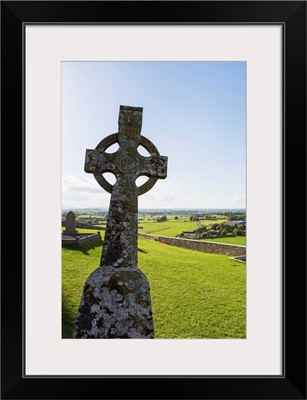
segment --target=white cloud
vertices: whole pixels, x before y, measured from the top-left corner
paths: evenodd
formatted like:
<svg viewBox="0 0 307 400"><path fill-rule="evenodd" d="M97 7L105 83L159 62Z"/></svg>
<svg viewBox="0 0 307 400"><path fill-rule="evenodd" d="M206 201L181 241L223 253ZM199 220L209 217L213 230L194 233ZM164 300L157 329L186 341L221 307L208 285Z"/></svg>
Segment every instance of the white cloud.
<svg viewBox="0 0 307 400"><path fill-rule="evenodd" d="M98 193L102 191L103 190L99 185L93 176L94 175L88 176L84 176L78 173L74 173L74 174L62 177L62 191L63 193L68 192L76 192L74 191L83 192L91 192Z"/></svg>
<svg viewBox="0 0 307 400"><path fill-rule="evenodd" d="M228 198L220 195L211 195L202 189L202 187L198 187L194 194L189 185L190 181L182 184L167 180L158 180L152 189L138 198L138 204L139 208L187 208L238 208L245 207L245 194L236 194ZM108 208L110 201L110 194L105 191L97 182L92 174L85 174L76 173L62 177L62 206L64 209L73 208L92 208L90 207ZM137 182L139 187L147 179L142 177Z"/></svg>
<svg viewBox="0 0 307 400"><path fill-rule="evenodd" d="M62 208L73 208L108 207L109 207L110 195L102 188L100 186L92 175L83 175L79 173L76 173L62 177ZM190 199L189 199L187 190L183 186L173 182L158 180L154 187L148 192L139 197L139 208L180 208L189 207ZM140 177L137 183L138 187L148 179L145 177Z"/></svg>
<svg viewBox="0 0 307 400"><path fill-rule="evenodd" d="M187 189L186 191L185 187L174 182L158 180L155 185L150 191L139 197L139 208L185 208L189 207L191 200L188 196Z"/></svg>
<svg viewBox="0 0 307 400"><path fill-rule="evenodd" d="M232 196L232 199L235 204L239 204L240 205L245 206L245 200L246 202L245 195L246 194L234 194L236 195Z"/></svg>
<svg viewBox="0 0 307 400"><path fill-rule="evenodd" d="M105 191L97 182L93 176L94 175L84 176L78 173L75 173L67 176L63 176L62 181L62 207L66 209L67 208L79 208L102 207L108 207L110 199L110 194Z"/></svg>

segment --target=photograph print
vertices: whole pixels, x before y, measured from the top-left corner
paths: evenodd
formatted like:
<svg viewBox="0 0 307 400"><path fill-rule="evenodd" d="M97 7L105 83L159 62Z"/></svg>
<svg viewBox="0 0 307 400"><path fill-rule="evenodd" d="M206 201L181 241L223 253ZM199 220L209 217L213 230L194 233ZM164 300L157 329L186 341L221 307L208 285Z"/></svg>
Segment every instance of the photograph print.
<svg viewBox="0 0 307 400"><path fill-rule="evenodd" d="M79 62L61 62L62 115L62 339L112 338L147 339L246 339L246 240L247 234L246 203L246 62Z"/></svg>

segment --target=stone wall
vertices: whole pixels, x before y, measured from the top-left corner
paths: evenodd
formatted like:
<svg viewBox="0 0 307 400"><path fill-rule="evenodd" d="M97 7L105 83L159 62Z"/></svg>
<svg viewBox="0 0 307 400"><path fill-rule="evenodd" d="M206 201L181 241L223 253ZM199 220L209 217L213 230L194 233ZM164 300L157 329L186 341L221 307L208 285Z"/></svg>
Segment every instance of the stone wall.
<svg viewBox="0 0 307 400"><path fill-rule="evenodd" d="M162 236L151 235L142 233L138 233L138 236L141 237L161 242L162 243L170 245L198 251L210 253L221 254L231 256L237 256L246 255L246 246L238 245L226 244L217 242L213 242L200 240L177 238Z"/></svg>
<svg viewBox="0 0 307 400"><path fill-rule="evenodd" d="M79 244L81 245L94 241L101 239L100 233L98 232L95 234L94 234L86 236L82 236L79 240Z"/></svg>
<svg viewBox="0 0 307 400"><path fill-rule="evenodd" d="M74 238L62 238L62 244L66 245L79 246L80 246L87 243L93 242L97 240L101 239L100 232L98 232L94 234L90 234Z"/></svg>

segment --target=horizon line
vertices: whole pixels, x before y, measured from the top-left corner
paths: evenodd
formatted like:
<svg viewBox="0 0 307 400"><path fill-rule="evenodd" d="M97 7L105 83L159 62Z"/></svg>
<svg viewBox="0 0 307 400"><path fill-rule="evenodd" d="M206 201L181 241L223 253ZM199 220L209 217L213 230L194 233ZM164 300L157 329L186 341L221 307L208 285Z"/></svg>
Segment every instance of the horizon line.
<svg viewBox="0 0 307 400"><path fill-rule="evenodd" d="M139 208L138 211L143 210L190 210L209 211L216 210L245 210L246 212L246 207L209 207L205 208L195 207L186 207L188 208L182 207L175 208L161 207L156 207L158 208L152 207L148 207L146 208ZM64 207L66 208L62 208L62 210L66 210L70 209L72 210L76 209L81 210L88 210L92 209L107 210L110 208L108 207Z"/></svg>

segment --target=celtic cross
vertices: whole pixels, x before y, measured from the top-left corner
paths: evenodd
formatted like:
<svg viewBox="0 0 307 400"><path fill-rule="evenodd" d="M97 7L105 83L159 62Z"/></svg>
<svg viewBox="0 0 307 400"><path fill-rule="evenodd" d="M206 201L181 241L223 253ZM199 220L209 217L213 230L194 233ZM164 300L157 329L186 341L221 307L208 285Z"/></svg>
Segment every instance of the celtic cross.
<svg viewBox="0 0 307 400"><path fill-rule="evenodd" d="M137 243L138 221L138 196L145 193L153 187L157 180L166 178L167 172L167 157L160 156L158 150L148 139L141 135L142 117L142 107L120 106L119 119L119 128L118 133L110 135L101 141L94 150L86 150L85 167L85 172L94 174L95 178L102 188L111 193L111 197L103 250L100 265L110 266L122 268L137 268ZM113 186L102 176L106 171L115 174L116 181ZM137 187L135 182L138 177L143 175L149 178L142 186ZM107 153L106 149L117 142L120 148L114 153ZM140 145L144 147L151 156L143 157L137 150Z"/></svg>
<svg viewBox="0 0 307 400"><path fill-rule="evenodd" d="M155 146L141 134L142 118L142 108L138 107L120 106L119 121L119 128L118 132L107 137L100 142L94 150L86 150L85 171L93 174L99 184L111 194L110 204L102 254L99 268L92 272L85 283L73 334L73 338L154 338L154 333L149 281L137 265L138 196L150 190L158 179L166 179L167 165L167 157L161 156ZM102 176L106 171L114 174L117 179L113 186ZM136 187L136 179L143 175L147 176L149 180L140 187ZM119 146L118 150L112 154L105 151L116 142ZM142 146L149 152L149 157L142 156L138 151L138 146Z"/></svg>

